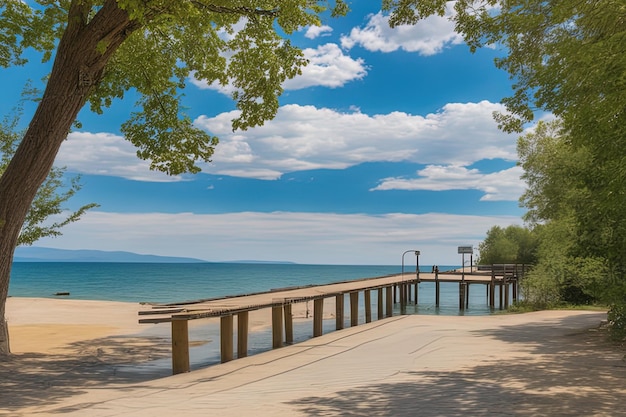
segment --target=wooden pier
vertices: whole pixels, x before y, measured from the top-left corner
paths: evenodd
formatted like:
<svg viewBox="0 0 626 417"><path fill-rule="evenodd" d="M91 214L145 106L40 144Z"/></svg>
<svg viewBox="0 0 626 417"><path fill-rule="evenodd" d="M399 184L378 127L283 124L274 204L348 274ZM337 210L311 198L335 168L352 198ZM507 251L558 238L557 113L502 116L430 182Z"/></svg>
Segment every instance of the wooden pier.
<svg viewBox="0 0 626 417"><path fill-rule="evenodd" d="M294 342L292 308L294 303L313 302L313 338L323 334L323 317L324 299L335 298L335 330L343 329L345 316L344 301L348 297L350 326L357 326L359 322L359 300L362 293L365 322L372 322L372 292L377 292L377 320L392 316L396 304L400 304L400 310L403 314L411 300L418 300L419 282L435 282L435 301L439 307L440 283L459 283L459 308L463 310L468 307L470 285L481 284L487 287L489 306L494 309L497 294L500 309L508 308L510 289L512 285L513 303L517 298L517 270L494 267L488 271L425 273L408 273L322 285L280 289L259 293L170 304L155 305L152 310L141 311L139 323L171 323L172 351L172 366L174 374L190 372L188 324L190 320L220 317L220 342L221 362L227 362L234 359L233 332L236 316L237 332L236 358L247 357L248 343L249 312L262 309L271 309L272 321L272 348L278 348Z"/></svg>

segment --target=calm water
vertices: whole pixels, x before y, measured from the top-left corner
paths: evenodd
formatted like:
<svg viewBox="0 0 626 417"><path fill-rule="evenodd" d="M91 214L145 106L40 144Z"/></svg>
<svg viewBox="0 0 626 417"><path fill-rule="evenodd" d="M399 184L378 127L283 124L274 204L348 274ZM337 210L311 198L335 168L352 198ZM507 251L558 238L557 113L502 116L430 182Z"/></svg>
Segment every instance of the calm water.
<svg viewBox="0 0 626 417"><path fill-rule="evenodd" d="M266 264L197 263L184 264L144 263L76 263L54 262L15 262L13 267L9 291L9 296L38 297L53 297L60 292L69 292L72 299L81 299L138 302L177 302L259 292L280 288L337 282L362 278L369 278L401 273L401 266ZM454 284L441 284L441 309L434 309L434 283L421 283L419 290L419 302L415 312L429 314L458 314L458 286ZM483 287L477 286L478 290L471 293L469 314L488 314L486 291L480 291ZM432 265L420 266L421 272L431 272ZM414 272L414 266L405 266L405 275ZM441 270L452 269L456 266L440 266Z"/></svg>
<svg viewBox="0 0 626 417"><path fill-rule="evenodd" d="M371 266L272 264L235 264L203 263L189 264L111 263L15 262L13 267L9 291L9 296L38 297L54 297L57 292L69 292L71 296L63 298L136 302L176 302L258 292L280 288L337 282L362 278L369 278L401 273L401 266ZM406 314L473 315L490 314L485 287L477 284L471 288L469 308L461 313L458 308L458 284L441 283L440 308L435 307L434 283L420 283L419 288L419 304L407 306ZM190 330L191 340L204 340L206 344L190 350L193 369L219 362L219 329L216 323L211 323ZM137 365L118 367L115 372L144 372L159 376L165 376L170 372L171 359L164 359ZM271 328L250 335L249 354L271 349ZM296 343L312 336L312 322L295 323L294 336ZM145 334L167 335L169 331L165 326L147 325ZM324 333L333 331L336 322L332 320L324 320ZM378 301L376 290L372 295L372 312L376 315ZM420 266L421 271L430 273L432 266ZM414 273L414 267L405 266L405 274ZM440 266L441 270L454 269L456 266ZM393 315L400 314L398 305ZM360 307L360 314L364 315L364 308ZM344 326L349 327L349 316ZM364 317L359 317L359 323L364 322Z"/></svg>

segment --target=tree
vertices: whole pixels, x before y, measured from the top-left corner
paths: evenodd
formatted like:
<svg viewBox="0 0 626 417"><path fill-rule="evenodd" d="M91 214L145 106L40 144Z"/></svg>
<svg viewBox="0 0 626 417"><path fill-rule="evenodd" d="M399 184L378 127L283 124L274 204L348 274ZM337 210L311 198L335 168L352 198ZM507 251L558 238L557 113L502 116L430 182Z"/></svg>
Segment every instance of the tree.
<svg viewBox="0 0 626 417"><path fill-rule="evenodd" d="M622 304L626 298L626 169L626 6L623 0L555 1L533 0L459 0L454 3L456 30L463 34L471 50L487 45L500 47L504 55L496 60L496 66L507 71L513 81L513 96L502 99L510 113L494 115L503 130L520 133L526 123L532 121L537 111L549 111L559 119L558 136L543 143L539 140L533 144L555 153L555 160L530 149L526 179L539 186L538 190L530 190L524 197L523 203L530 209L528 216L533 222L546 224L545 233L565 234L570 240L557 242L553 248L564 254L566 262L584 266L586 276L597 276L596 270L603 272L602 291L604 300ZM432 14L445 14L446 0L383 0L383 7L392 12L391 25L411 24ZM550 262L546 252L540 251L540 262ZM625 312L626 307L615 306L613 311ZM613 321L626 324L625 318Z"/></svg>
<svg viewBox="0 0 626 417"><path fill-rule="evenodd" d="M479 244L479 248L480 256L478 262L482 264L533 264L536 260L537 240L531 230L520 226L512 225L505 228L497 226L492 227L487 233L486 239Z"/></svg>
<svg viewBox="0 0 626 417"><path fill-rule="evenodd" d="M138 157L151 161L151 168L174 174L199 171L195 161L208 161L218 140L194 127L189 117L180 112L178 98L188 76L234 86L237 91L233 96L241 113L233 122L233 127L242 129L261 124L276 114L282 81L296 75L305 63L302 52L280 36L304 26L320 24L320 15L330 7L327 1L305 0L213 0L186 0L174 1L152 0L39 0L29 2L18 0L0 0L0 66L26 65L24 51L31 49L41 52L44 60L54 60L44 93L22 140L0 180L0 353L9 353L5 313L5 305L14 250L22 225L38 189L49 173L59 148L83 106L88 102L92 110L99 113L131 88L139 94L137 110L122 127L122 132L138 149ZM346 9L342 0L335 0L333 14L345 13Z"/></svg>

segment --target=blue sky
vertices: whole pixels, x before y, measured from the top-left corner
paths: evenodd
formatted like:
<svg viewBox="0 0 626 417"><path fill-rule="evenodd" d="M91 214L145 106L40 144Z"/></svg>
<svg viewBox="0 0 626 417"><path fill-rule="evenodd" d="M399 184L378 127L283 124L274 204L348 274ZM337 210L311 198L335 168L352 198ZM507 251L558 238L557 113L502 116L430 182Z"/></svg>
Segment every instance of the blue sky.
<svg viewBox="0 0 626 417"><path fill-rule="evenodd" d="M231 130L230 121L236 113L229 90L189 80L183 103L196 125L221 138L211 164L202 164L202 174L171 177L149 170L147 162L136 159L134 147L123 139L118 126L128 117L134 103L131 93L99 117L84 110L79 117L83 127L71 133L57 156L57 165L82 176L83 190L68 204L69 209L94 201L101 206L66 228L62 237L40 240L36 246L70 249L92 249L202 258L211 261L250 259L323 264L399 264L404 250L420 250L422 264L460 264L457 245L478 245L492 225L522 224L518 199L524 189L516 162L516 136L499 132L491 114L504 108L499 101L512 92L507 74L495 68L493 60L504 53L497 48L485 48L472 55L446 17L432 17L412 27L389 28L377 2L358 2L347 17L325 20L320 28L304 28L292 36L292 42L303 48L310 62L301 76L287 82L277 117L263 126L243 132ZM17 104L22 86L30 78L36 87L48 69L36 64L24 68L0 70L3 92L0 110L5 115Z"/></svg>

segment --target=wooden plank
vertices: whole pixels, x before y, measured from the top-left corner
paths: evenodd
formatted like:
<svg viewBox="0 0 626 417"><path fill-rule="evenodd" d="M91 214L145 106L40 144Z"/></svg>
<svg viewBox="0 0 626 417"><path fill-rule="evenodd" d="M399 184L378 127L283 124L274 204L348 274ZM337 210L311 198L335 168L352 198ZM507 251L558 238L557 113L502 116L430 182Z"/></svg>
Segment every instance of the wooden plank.
<svg viewBox="0 0 626 417"><path fill-rule="evenodd" d="M344 328L344 301L345 297L344 294L340 294L335 296L336 302L335 300L336 309L335 307L336 312L335 317L336 315L336 330L340 330Z"/></svg>
<svg viewBox="0 0 626 417"><path fill-rule="evenodd" d="M282 347L283 333L283 317L282 319L283 310L282 305L276 305L272 307L272 344L273 348L278 348Z"/></svg>
<svg viewBox="0 0 626 417"><path fill-rule="evenodd" d="M173 320L171 324L172 340L172 366L173 374L185 373L190 371L189 351L188 328L188 320Z"/></svg>
<svg viewBox="0 0 626 417"><path fill-rule="evenodd" d="M323 335L323 311L324 299L320 298L314 300L314 309L313 332L313 337L317 337Z"/></svg>
<svg viewBox="0 0 626 417"><path fill-rule="evenodd" d="M289 303L284 305L283 310L284 315L285 337L285 342L289 345L293 344L294 339L293 326L293 322L292 305L293 304Z"/></svg>
<svg viewBox="0 0 626 417"><path fill-rule="evenodd" d="M249 317L249 311L237 313L237 357L242 358L247 356L248 346L248 339Z"/></svg>
<svg viewBox="0 0 626 417"><path fill-rule="evenodd" d="M224 363L233 360L233 317L234 316L230 315L220 317L220 342L221 362Z"/></svg>
<svg viewBox="0 0 626 417"><path fill-rule="evenodd" d="M365 313L365 322L369 324L372 320L371 291L369 290L365 290L364 293Z"/></svg>
<svg viewBox="0 0 626 417"><path fill-rule="evenodd" d="M350 293L350 317L351 327L354 327L358 325L358 299L359 293L356 291Z"/></svg>

